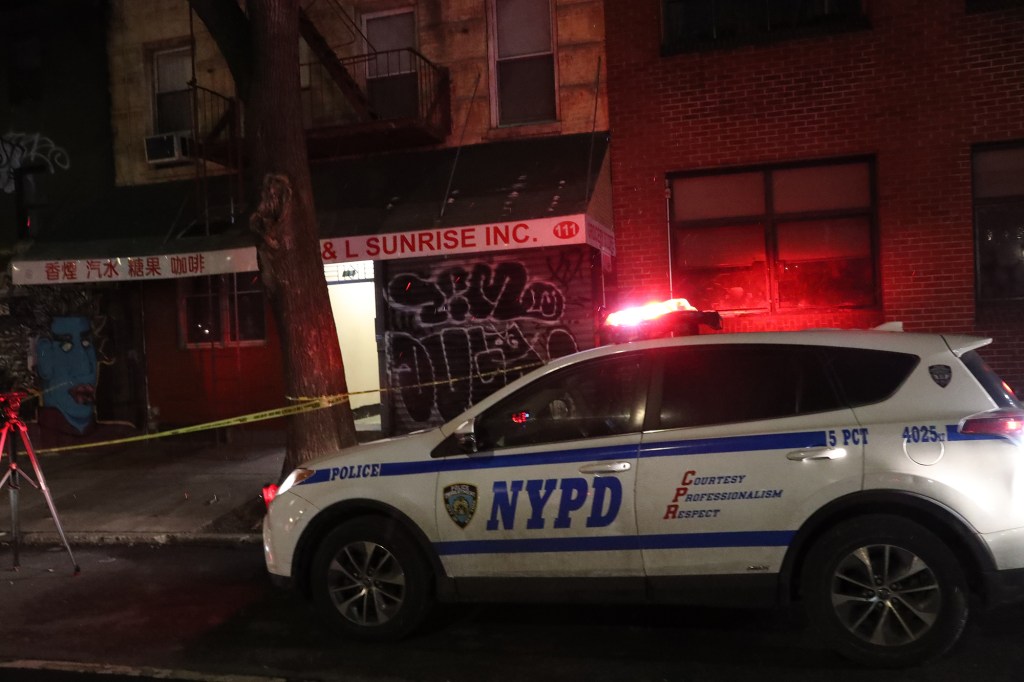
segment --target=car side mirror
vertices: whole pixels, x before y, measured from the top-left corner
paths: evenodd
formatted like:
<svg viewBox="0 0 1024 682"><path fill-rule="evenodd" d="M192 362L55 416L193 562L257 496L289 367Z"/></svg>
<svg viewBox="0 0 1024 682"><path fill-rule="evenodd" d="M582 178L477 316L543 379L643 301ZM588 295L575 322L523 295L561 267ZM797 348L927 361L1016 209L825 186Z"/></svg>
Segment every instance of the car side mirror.
<svg viewBox="0 0 1024 682"><path fill-rule="evenodd" d="M475 431L475 425L474 420L470 419L460 425L453 433L453 438L458 448L465 454L475 454L478 450L478 443Z"/></svg>
<svg viewBox="0 0 1024 682"><path fill-rule="evenodd" d="M459 455L472 455L477 453L479 449L473 420L468 420L456 428L456 430L447 437L432 450L431 457L438 458Z"/></svg>

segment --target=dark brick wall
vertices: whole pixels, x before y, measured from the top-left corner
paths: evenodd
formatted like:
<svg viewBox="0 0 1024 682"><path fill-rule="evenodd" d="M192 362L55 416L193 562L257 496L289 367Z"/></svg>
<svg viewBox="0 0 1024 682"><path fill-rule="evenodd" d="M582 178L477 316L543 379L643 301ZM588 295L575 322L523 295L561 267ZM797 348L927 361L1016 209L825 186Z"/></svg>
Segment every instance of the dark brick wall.
<svg viewBox="0 0 1024 682"><path fill-rule="evenodd" d="M972 144L1024 139L1024 7L967 14L964 0L875 0L866 3L871 28L769 44L661 56L659 0L606 0L608 80L619 302L665 297L669 289L665 174L675 171L868 154L877 160L881 305L872 311L749 316L726 321L726 329L785 329L822 326L863 327L885 320L902 320L908 330L953 331L992 335L997 343L985 354L1010 383L1024 389L1024 302L981 308L975 302L970 160Z"/></svg>

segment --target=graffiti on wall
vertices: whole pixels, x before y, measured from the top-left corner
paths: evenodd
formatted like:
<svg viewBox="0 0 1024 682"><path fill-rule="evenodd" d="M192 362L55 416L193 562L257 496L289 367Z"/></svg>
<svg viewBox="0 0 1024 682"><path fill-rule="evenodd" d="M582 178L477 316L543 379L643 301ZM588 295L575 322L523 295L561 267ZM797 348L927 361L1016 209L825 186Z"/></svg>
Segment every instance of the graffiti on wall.
<svg viewBox="0 0 1024 682"><path fill-rule="evenodd" d="M15 192L15 171L20 168L26 168L32 166L42 166L52 175L58 170L68 170L70 166L70 158L66 150L58 145L51 139L39 133L29 133L9 132L0 137L0 190L8 194Z"/></svg>
<svg viewBox="0 0 1024 682"><path fill-rule="evenodd" d="M577 250L546 258L543 272L531 272L527 264L519 261L479 262L453 266L443 261L427 272L402 272L393 275L387 283L386 297L390 310L390 329L385 338L386 357L390 386L395 392L397 428L416 428L453 418L494 391L549 360L575 352L581 348L566 312L571 311L585 318L589 311L590 280L582 276L582 255Z"/></svg>

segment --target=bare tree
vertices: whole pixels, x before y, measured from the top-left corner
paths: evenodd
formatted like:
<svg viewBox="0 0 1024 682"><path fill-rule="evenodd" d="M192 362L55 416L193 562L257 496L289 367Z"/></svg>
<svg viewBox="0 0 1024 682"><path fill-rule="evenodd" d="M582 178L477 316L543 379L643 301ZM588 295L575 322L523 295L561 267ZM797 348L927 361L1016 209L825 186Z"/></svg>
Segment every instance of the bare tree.
<svg viewBox="0 0 1024 682"><path fill-rule="evenodd" d="M343 364L323 270L300 101L299 58L299 0L249 0L247 16L235 0L189 0L192 7L218 45L235 80L237 94L246 107L245 155L249 194L259 196L249 223L258 236L257 246L261 275L280 332L286 390L291 398L328 396L347 393ZM356 443L352 412L347 400L331 407L289 416L285 472L316 456Z"/></svg>

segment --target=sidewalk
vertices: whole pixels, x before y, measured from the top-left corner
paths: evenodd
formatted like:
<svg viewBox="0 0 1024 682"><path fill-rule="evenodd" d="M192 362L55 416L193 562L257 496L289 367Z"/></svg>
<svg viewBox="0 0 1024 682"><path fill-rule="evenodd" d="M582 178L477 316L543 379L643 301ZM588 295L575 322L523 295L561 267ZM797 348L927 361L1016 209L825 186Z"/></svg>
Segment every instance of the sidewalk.
<svg viewBox="0 0 1024 682"><path fill-rule="evenodd" d="M261 497L263 485L278 482L285 455L283 434L276 438L244 438L227 444L215 443L208 433L205 438L173 437L123 445L39 455L38 460L69 544L156 543L194 542L220 543L259 543L262 518L265 508ZM59 534L41 491L22 480L17 505L22 544L60 544ZM0 488L0 545L7 545L13 539L9 485ZM19 452L18 469L37 479L26 453ZM0 475L9 471L6 454L0 467ZM362 432L359 440L367 440L373 434Z"/></svg>
<svg viewBox="0 0 1024 682"><path fill-rule="evenodd" d="M277 481L284 461L285 445L216 444L199 441L168 442L154 440L128 446L39 455L38 460L69 544L135 543L167 543L183 541L258 542L263 506L261 495L263 485ZM19 495L18 511L23 544L46 544L61 543L43 493L22 480ZM12 531L9 487L0 488L0 542L11 542ZM35 479L29 458L22 452L18 458L19 469ZM6 456L1 471L7 473Z"/></svg>

